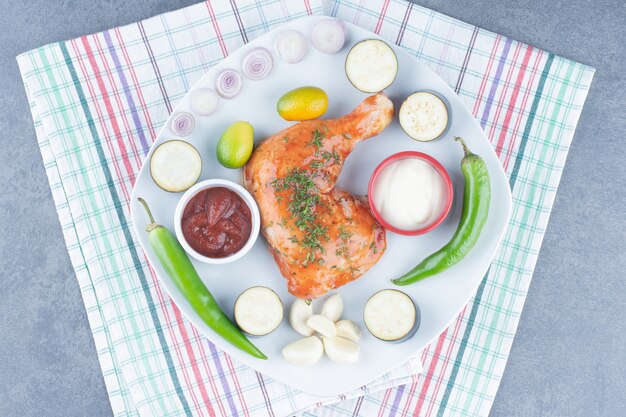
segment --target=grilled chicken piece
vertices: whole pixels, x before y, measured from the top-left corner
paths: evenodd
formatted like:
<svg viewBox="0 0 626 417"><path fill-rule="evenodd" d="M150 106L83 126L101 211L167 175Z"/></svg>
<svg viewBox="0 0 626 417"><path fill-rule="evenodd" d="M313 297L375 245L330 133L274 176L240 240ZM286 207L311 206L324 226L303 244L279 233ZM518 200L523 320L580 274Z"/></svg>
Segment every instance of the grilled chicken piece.
<svg viewBox="0 0 626 417"><path fill-rule="evenodd" d="M261 230L273 250L273 255L283 275L288 281L289 292L299 298L317 298L334 289L358 278L377 262L386 249L385 231L372 216L366 199L334 187L345 160L358 142L376 135L389 125L393 116L393 104L384 94L377 94L367 98L350 113L337 119L304 121L287 128L268 138L256 148L244 169L244 183L259 205L261 216Z"/></svg>

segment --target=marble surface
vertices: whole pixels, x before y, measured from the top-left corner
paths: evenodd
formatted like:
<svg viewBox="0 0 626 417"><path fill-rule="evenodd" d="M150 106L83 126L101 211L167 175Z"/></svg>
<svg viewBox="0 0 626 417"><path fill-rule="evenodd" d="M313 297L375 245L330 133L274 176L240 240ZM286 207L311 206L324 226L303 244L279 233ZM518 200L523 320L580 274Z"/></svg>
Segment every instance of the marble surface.
<svg viewBox="0 0 626 417"><path fill-rule="evenodd" d="M623 307L626 294L626 199L625 195L626 167L626 65L626 7L621 0L491 0L422 0L418 3L460 19L595 67L597 72L574 139L507 368L490 416L626 416L626 311ZM0 0L0 52L0 191L0 292L4 296L0 308L0 416L111 416L111 412L80 293L65 247L38 148L27 102L14 56L22 52L47 43L106 29L194 3L197 0L17 1Z"/></svg>

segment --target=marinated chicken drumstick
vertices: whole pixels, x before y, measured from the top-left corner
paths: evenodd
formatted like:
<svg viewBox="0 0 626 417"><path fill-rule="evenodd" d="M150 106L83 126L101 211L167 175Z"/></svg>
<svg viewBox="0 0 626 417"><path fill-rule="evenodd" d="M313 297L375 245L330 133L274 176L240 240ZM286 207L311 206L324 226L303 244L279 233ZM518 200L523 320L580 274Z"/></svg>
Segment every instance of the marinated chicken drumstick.
<svg viewBox="0 0 626 417"><path fill-rule="evenodd" d="M357 143L378 134L391 123L393 115L393 104L385 95L380 93L367 98L350 113L337 119L303 121L274 134L257 147L244 169L244 183L259 205L261 216L261 231L271 246L275 260L288 283L289 292L300 298L316 298L361 276L379 260L386 248L385 231L372 216L366 199L355 196L335 186L345 160Z"/></svg>

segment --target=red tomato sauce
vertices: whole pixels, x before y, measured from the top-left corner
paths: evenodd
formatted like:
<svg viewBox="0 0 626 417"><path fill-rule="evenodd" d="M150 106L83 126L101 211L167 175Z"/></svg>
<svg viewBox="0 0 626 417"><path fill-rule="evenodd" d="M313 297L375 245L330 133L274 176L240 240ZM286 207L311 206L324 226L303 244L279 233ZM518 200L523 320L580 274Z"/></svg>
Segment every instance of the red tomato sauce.
<svg viewBox="0 0 626 417"><path fill-rule="evenodd" d="M184 237L191 247L202 255L213 258L223 258L238 252L249 239L251 232L251 212L248 206L238 194L224 187L212 187L199 192L186 205L182 218L182 229Z"/></svg>

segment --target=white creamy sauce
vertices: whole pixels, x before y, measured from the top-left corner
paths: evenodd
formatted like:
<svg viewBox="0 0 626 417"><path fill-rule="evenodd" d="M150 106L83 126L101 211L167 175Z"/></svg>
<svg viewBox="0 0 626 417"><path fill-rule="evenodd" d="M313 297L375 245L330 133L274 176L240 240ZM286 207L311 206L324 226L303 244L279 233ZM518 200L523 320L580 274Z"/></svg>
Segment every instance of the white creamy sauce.
<svg viewBox="0 0 626 417"><path fill-rule="evenodd" d="M422 228L433 222L440 214L443 208L445 195L445 184L440 174L426 161L415 158L406 158L392 163L383 169L376 180L373 190L373 199L376 208L385 221L396 228L409 231Z"/></svg>

